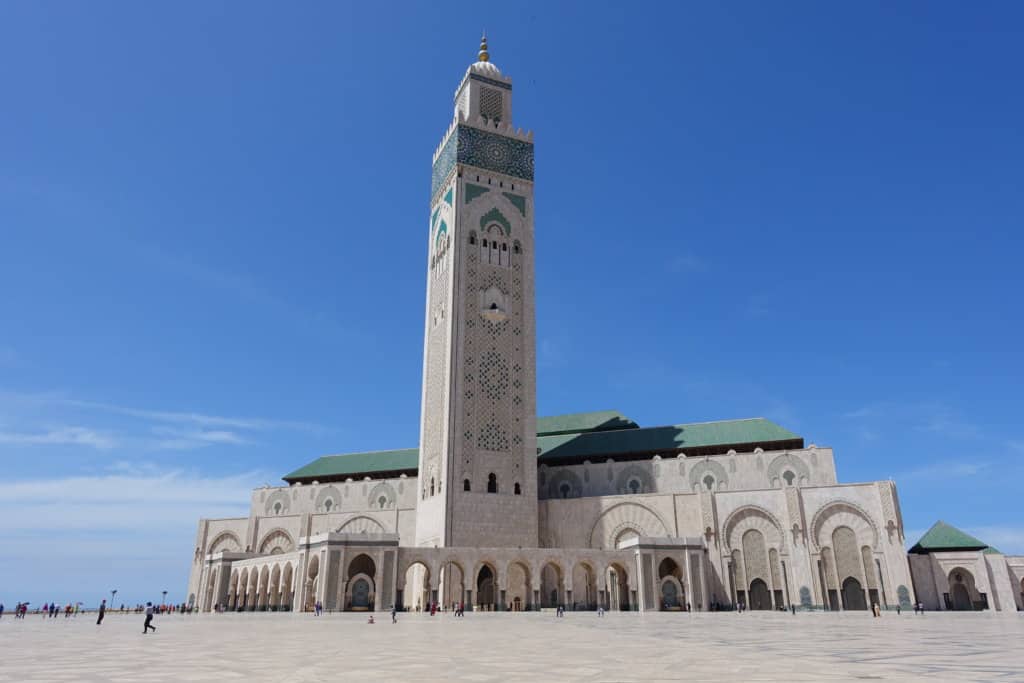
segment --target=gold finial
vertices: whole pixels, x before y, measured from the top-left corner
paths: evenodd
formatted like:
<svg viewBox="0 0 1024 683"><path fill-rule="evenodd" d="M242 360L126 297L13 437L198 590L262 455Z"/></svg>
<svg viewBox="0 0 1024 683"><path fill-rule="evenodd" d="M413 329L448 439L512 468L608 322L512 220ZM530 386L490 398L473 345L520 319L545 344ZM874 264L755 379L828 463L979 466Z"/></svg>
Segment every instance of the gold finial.
<svg viewBox="0 0 1024 683"><path fill-rule="evenodd" d="M481 39L480 48L478 55L478 61L485 62L489 62L489 55L486 36L487 35L483 34Z"/></svg>

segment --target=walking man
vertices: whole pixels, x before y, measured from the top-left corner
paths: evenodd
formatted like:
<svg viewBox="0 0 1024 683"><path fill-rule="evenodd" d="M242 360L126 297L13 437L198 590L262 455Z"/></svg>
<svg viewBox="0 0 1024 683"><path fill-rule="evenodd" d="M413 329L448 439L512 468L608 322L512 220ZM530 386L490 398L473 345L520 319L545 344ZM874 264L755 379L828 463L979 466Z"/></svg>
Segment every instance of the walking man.
<svg viewBox="0 0 1024 683"><path fill-rule="evenodd" d="M96 624L99 625L101 624L105 616L106 606L106 602L104 598L99 607L98 614L98 618Z"/></svg>
<svg viewBox="0 0 1024 683"><path fill-rule="evenodd" d="M395 605L392 605L391 610L391 614L392 622L393 624L397 623L396 614L397 611Z"/></svg>
<svg viewBox="0 0 1024 683"><path fill-rule="evenodd" d="M156 627L152 626L152 622L154 613L154 609L151 602L147 602L145 611L144 632L146 635L151 628L155 633Z"/></svg>

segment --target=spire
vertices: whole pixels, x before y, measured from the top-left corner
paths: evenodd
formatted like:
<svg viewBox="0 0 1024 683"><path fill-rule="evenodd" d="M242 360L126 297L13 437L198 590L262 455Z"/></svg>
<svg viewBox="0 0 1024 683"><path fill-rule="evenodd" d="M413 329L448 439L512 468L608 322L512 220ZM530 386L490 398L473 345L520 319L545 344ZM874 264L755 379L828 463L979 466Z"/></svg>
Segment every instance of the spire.
<svg viewBox="0 0 1024 683"><path fill-rule="evenodd" d="M483 62L489 62L489 55L486 36L485 33L482 36L478 56L478 61Z"/></svg>

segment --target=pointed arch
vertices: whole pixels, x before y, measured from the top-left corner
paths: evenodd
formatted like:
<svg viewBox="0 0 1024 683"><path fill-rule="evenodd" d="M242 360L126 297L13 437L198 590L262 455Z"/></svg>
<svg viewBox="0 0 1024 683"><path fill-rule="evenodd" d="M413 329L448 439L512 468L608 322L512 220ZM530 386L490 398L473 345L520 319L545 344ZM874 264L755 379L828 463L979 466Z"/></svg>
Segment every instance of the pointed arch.
<svg viewBox="0 0 1024 683"><path fill-rule="evenodd" d="M366 516L356 516L344 522L337 530L338 533L371 533L375 534L382 533L386 533L386 529L380 522L373 518Z"/></svg>
<svg viewBox="0 0 1024 683"><path fill-rule="evenodd" d="M615 548L618 535L626 528L635 530L639 536L669 536L669 527L659 514L646 506L635 502L624 502L613 506L601 514L593 525L590 536L590 548Z"/></svg>
<svg viewBox="0 0 1024 683"><path fill-rule="evenodd" d="M290 552L296 547L293 538L288 532L281 528L275 528L265 534L258 547L261 554L278 554Z"/></svg>
<svg viewBox="0 0 1024 683"><path fill-rule="evenodd" d="M238 536L234 533L230 531L223 531L218 534L209 545L209 549L208 554L213 554L219 552L240 552L242 549L242 544Z"/></svg>

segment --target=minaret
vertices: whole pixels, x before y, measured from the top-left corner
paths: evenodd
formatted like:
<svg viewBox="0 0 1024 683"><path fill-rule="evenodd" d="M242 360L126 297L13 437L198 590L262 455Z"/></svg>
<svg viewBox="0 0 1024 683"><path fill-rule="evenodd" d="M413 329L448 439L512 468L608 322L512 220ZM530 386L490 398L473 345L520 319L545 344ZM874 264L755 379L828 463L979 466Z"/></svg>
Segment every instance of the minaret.
<svg viewBox="0 0 1024 683"><path fill-rule="evenodd" d="M416 545L460 547L537 547L537 534L533 192L533 134L512 128L512 82L490 60L486 38L481 39L478 61L469 67L455 93L455 117L434 155L432 172L419 471L420 496L416 518Z"/></svg>

